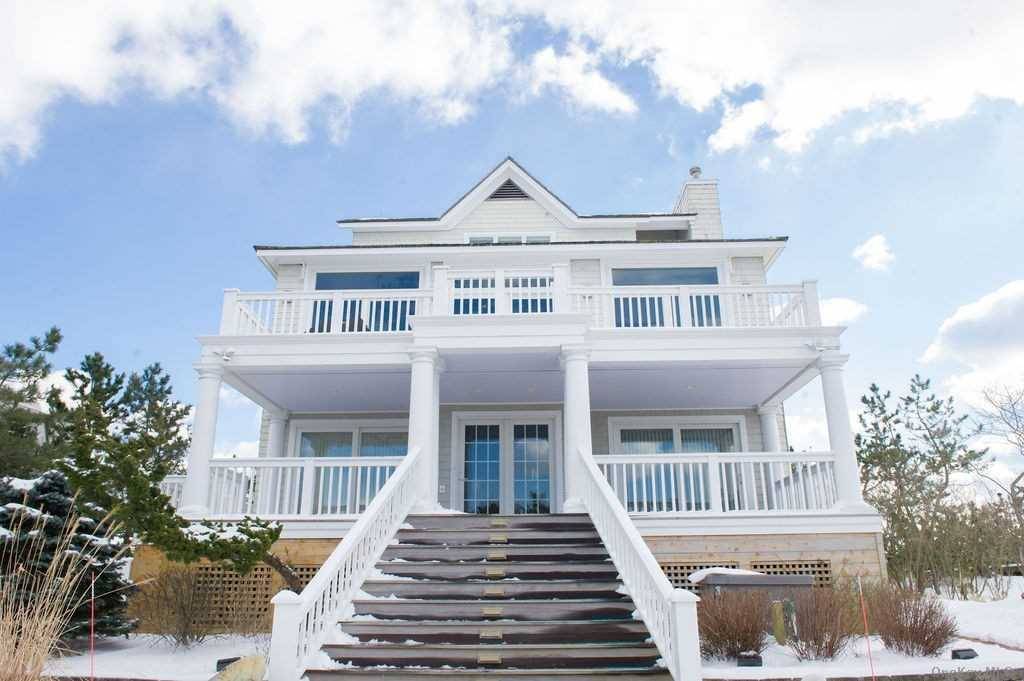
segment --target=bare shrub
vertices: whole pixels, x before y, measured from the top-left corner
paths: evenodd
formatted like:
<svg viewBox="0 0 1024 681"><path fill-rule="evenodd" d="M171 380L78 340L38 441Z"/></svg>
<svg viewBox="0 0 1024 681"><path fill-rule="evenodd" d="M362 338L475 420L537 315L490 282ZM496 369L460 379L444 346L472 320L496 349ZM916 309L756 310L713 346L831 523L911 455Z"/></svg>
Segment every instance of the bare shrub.
<svg viewBox="0 0 1024 681"><path fill-rule="evenodd" d="M132 607L143 628L180 647L188 647L202 642L216 633L207 616L209 609L215 605L215 589L196 569L174 565L165 568L152 580L142 585L133 598Z"/></svg>
<svg viewBox="0 0 1024 681"><path fill-rule="evenodd" d="M842 587L829 588L817 588L802 590L794 594L795 637L790 642L790 646L799 660L819 660L832 659L842 652L857 632L858 616L855 598L850 589Z"/></svg>
<svg viewBox="0 0 1024 681"><path fill-rule="evenodd" d="M867 590L868 617L872 630L878 634L887 648L910 656L935 656L957 636L957 626L955 620L945 609L940 600L932 594L878 585Z"/></svg>
<svg viewBox="0 0 1024 681"><path fill-rule="evenodd" d="M80 551L72 549L79 521L75 514L69 514L55 535L46 533L47 523L60 522L53 517L20 505L8 505L3 511L14 516L0 534L0 663L0 681L41 681L46 661L57 649L60 642L69 632L76 609L86 602L88 591L82 587L92 576L92 566L99 543ZM115 534L118 528L108 528L109 534Z"/></svg>
<svg viewBox="0 0 1024 681"><path fill-rule="evenodd" d="M757 590L734 590L703 596L698 605L698 616L701 652L705 658L731 659L746 651L762 652L767 644L767 631L769 624L771 602L766 592Z"/></svg>

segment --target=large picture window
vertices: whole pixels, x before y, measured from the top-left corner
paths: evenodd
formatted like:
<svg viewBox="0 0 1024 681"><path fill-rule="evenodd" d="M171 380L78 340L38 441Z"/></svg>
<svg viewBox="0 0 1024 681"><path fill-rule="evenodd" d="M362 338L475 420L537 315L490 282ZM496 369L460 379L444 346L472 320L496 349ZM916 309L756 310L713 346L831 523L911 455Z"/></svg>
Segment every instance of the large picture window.
<svg viewBox="0 0 1024 681"><path fill-rule="evenodd" d="M612 270L612 283L616 286L645 286L718 285L718 273L716 267L657 267L655 268L617 268Z"/></svg>
<svg viewBox="0 0 1024 681"><path fill-rule="evenodd" d="M419 272L390 271L392 272L328 272L317 273L315 285L317 290L363 290L386 289L419 289Z"/></svg>
<svg viewBox="0 0 1024 681"><path fill-rule="evenodd" d="M330 421L321 423L313 420L300 420L295 423L294 455L301 457L388 457L406 456L408 447L407 427L404 421L392 423L386 420L369 421L361 423L357 421Z"/></svg>

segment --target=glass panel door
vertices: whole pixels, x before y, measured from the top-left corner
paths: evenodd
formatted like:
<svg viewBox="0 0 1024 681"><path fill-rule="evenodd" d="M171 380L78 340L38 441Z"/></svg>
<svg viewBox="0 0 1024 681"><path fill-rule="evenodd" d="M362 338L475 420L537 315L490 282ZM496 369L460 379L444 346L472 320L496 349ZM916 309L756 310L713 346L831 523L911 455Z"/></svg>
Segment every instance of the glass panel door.
<svg viewBox="0 0 1024 681"><path fill-rule="evenodd" d="M513 513L518 514L550 513L551 504L551 452L550 429L548 424L516 424L513 428Z"/></svg>
<svg viewBox="0 0 1024 681"><path fill-rule="evenodd" d="M497 514L501 512L501 448L500 427L497 423L483 425L465 425L464 434L464 511L468 513L483 514Z"/></svg>

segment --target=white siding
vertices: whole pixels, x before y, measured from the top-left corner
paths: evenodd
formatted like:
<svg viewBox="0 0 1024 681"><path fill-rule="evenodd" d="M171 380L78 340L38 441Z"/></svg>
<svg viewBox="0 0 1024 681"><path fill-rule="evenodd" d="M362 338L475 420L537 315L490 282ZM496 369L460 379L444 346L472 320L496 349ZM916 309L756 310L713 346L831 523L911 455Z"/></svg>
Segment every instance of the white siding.
<svg viewBox="0 0 1024 681"><path fill-rule="evenodd" d="M378 245L423 243L446 244L458 244L465 243L469 234L517 235L550 235L553 241L578 241L631 240L635 239L635 227L609 230L573 229L565 226L534 200L489 200L483 202L452 229L440 231L419 231L372 233L354 233L352 242L356 245Z"/></svg>
<svg viewBox="0 0 1024 681"><path fill-rule="evenodd" d="M759 256L757 257L735 257L731 258L731 283L734 285L762 285L766 284L766 276L763 258Z"/></svg>
<svg viewBox="0 0 1024 681"><path fill-rule="evenodd" d="M570 277L572 286L590 287L591 286L596 287L601 285L601 267L600 260L596 259L587 259L583 260L574 260L570 261Z"/></svg>
<svg viewBox="0 0 1024 681"><path fill-rule="evenodd" d="M304 266L300 264L294 264L290 265L280 265L278 269L275 289L279 291L295 291L302 290L304 286Z"/></svg>
<svg viewBox="0 0 1024 681"><path fill-rule="evenodd" d="M721 217L717 180L696 180L685 184L675 208L676 212L691 213L698 213L692 224L691 238L696 240L709 239L722 239L724 232Z"/></svg>

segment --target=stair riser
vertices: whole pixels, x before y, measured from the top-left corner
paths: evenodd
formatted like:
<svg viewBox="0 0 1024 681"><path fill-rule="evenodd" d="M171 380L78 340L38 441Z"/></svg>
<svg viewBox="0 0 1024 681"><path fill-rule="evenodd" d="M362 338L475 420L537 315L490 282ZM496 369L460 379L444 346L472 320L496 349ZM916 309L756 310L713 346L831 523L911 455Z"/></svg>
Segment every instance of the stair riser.
<svg viewBox="0 0 1024 681"><path fill-rule="evenodd" d="M495 657L493 662L480 662L476 651L452 650L419 650L416 645L392 650L354 646L341 649L326 645L325 650L335 662L355 664L363 667L385 664L400 667L418 666L436 668L445 666L469 668L569 669L631 666L636 667L653 666L658 658L657 649L639 648L622 649L612 648L604 649L553 651L549 649L541 653L534 651L510 652L508 647L495 646L494 654L500 656L500 662Z"/></svg>
<svg viewBox="0 0 1024 681"><path fill-rule="evenodd" d="M593 531L572 531L568 530L544 531L513 529L479 530L399 530L398 535L399 542L406 544L445 546L472 545L486 545L490 546L513 545L574 544L587 545L601 545L600 535Z"/></svg>
<svg viewBox="0 0 1024 681"><path fill-rule="evenodd" d="M618 574L613 565L606 562L588 564L579 562L573 564L507 563L482 564L478 563L426 563L403 562L399 563L378 563L376 567L386 574L421 579L444 580L457 580L476 579L481 580L511 578L527 581L553 579L600 580L618 580ZM496 573L489 575L488 570L500 569L504 571L503 576Z"/></svg>
<svg viewBox="0 0 1024 681"><path fill-rule="evenodd" d="M357 615L367 614L382 619L456 621L460 620L477 621L511 620L524 621L580 620L611 620L630 619L635 607L631 601L587 603L568 601L531 602L527 601L497 601L466 604L441 601L406 601L381 599L370 601L355 601L355 611Z"/></svg>
<svg viewBox="0 0 1024 681"><path fill-rule="evenodd" d="M541 643L643 643L650 637L643 623L627 621L613 622L589 622L582 626L578 623L512 623L469 625L418 623L414 628L415 640L425 643L474 644L482 642L516 644ZM356 622L342 622L342 630L361 641L404 642L412 636L411 629L407 625L395 626L396 623L380 622ZM494 632L500 632L501 638L494 638ZM485 632L485 638L481 639L480 632Z"/></svg>
<svg viewBox="0 0 1024 681"><path fill-rule="evenodd" d="M362 589L373 596L386 597L394 595L400 598L427 599L501 599L527 598L533 599L556 598L560 599L599 598L617 598L621 596L617 591L621 586L616 582L572 582L554 583L532 582L470 582L448 583L444 582L424 583L410 581L406 582L383 583L365 582Z"/></svg>
<svg viewBox="0 0 1024 681"><path fill-rule="evenodd" d="M309 681L338 681L357 678L366 681L423 681L427 679L458 679L458 681L517 681L587 681L607 678L616 681L672 681L671 675L663 669L652 668L641 670L590 669L569 669L557 671L503 670L438 670L434 669L412 670L389 669L373 670L351 670L347 669L327 670L308 670L307 675Z"/></svg>
<svg viewBox="0 0 1024 681"><path fill-rule="evenodd" d="M455 547L425 547L393 545L384 551L382 559L386 561L398 558L408 561L431 561L436 560L445 562L486 560L490 562L528 561L593 561L605 559L609 556L604 546L553 547L547 546Z"/></svg>
<svg viewBox="0 0 1024 681"><path fill-rule="evenodd" d="M467 515L437 516L408 516L406 524L416 529L476 529L494 531L521 529L540 530L571 530L594 531L594 526L587 515L570 515L566 514L539 516L522 515L516 516Z"/></svg>

